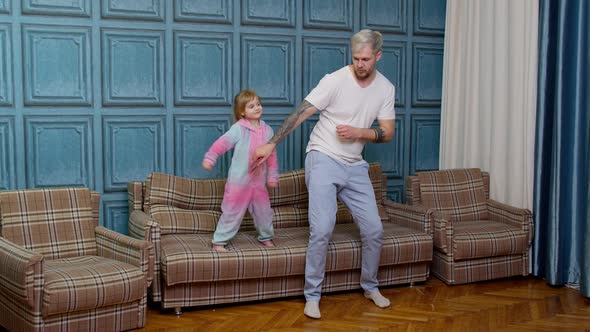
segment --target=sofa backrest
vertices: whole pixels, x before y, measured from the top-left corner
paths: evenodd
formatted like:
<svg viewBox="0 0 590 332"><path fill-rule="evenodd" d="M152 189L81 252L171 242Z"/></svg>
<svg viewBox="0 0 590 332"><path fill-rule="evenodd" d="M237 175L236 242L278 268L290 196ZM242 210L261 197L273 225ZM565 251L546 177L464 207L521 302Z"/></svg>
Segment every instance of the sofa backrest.
<svg viewBox="0 0 590 332"><path fill-rule="evenodd" d="M0 192L0 231L2 237L12 242L42 255L48 259L66 258L87 255L96 255L97 251L95 236L95 229L97 225L99 193L92 193L86 188L64 188L58 189L23 190Z"/></svg>
<svg viewBox="0 0 590 332"><path fill-rule="evenodd" d="M148 176L145 186L145 194L137 183L129 186L130 194L133 190L133 196L143 195L143 210L159 222L162 234L179 233L193 233L214 232L217 221L221 213L221 203L223 199L225 179L190 179L163 173L153 173ZM278 187L269 190L270 201L274 214L273 224L275 228L308 226L308 196L304 170L300 169L280 174ZM382 204L385 194L385 189L380 165L375 163L370 165L369 172L382 218L386 218ZM352 222L352 217L346 207L340 203L337 218L337 223L347 223ZM241 230L255 230L254 224L251 216L247 213L241 225ZM135 198L129 198L135 209L139 206Z"/></svg>
<svg viewBox="0 0 590 332"><path fill-rule="evenodd" d="M412 205L419 205L429 208L433 208L451 215L455 221L477 220L488 219L487 206L487 200L489 196L489 176L487 181L484 180L483 172L477 168L470 168L468 169L456 169L427 172L421 172L416 175L413 181L407 182L408 190L412 189L408 199L411 199Z"/></svg>
<svg viewBox="0 0 590 332"><path fill-rule="evenodd" d="M422 205L420 190L420 181L419 176L416 175L412 176L407 176L405 183L405 203L409 205L420 206ZM490 178L489 173L485 171L481 171L481 174L484 186L484 191L486 199L490 199Z"/></svg>

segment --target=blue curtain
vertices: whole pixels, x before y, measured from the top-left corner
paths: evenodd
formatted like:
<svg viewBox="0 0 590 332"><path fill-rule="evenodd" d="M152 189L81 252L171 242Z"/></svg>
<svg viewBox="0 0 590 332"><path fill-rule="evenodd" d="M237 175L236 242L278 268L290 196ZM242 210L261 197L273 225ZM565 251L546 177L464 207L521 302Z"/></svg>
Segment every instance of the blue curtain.
<svg viewBox="0 0 590 332"><path fill-rule="evenodd" d="M539 73L535 162L535 183L534 196L535 234L533 250L533 274L544 278L550 285L579 284L581 292L585 297L590 297L590 89L590 49L590 0L540 0L539 28Z"/></svg>

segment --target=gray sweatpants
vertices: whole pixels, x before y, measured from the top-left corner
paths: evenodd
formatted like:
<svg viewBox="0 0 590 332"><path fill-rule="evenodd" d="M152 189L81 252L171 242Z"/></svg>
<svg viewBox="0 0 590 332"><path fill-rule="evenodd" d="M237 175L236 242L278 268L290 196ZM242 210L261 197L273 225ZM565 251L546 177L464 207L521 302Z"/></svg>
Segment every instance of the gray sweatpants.
<svg viewBox="0 0 590 332"><path fill-rule="evenodd" d="M307 301L319 301L321 294L321 288L325 273L328 244L335 226L337 209L337 197L348 207L352 214L355 222L359 227L362 244L362 265L360 285L367 292L371 293L377 290L378 281L377 277L382 243L383 229L378 210L372 185L368 173L368 164L364 162L352 166L332 158L318 151L311 151L306 155L305 166L306 183L309 193L309 213L310 235L306 258L304 295Z"/></svg>

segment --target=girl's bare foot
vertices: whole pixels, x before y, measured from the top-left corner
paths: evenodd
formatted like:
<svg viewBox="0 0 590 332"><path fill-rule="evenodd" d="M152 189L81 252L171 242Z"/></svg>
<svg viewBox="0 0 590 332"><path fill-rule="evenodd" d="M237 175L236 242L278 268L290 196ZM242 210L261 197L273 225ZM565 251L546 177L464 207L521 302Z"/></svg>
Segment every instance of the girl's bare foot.
<svg viewBox="0 0 590 332"><path fill-rule="evenodd" d="M229 252L229 251L224 245L218 244L213 244L212 247L213 250L219 252Z"/></svg>
<svg viewBox="0 0 590 332"><path fill-rule="evenodd" d="M275 246L272 240L264 240L266 241L262 241L260 242L264 245L262 246L269 247L273 247Z"/></svg>

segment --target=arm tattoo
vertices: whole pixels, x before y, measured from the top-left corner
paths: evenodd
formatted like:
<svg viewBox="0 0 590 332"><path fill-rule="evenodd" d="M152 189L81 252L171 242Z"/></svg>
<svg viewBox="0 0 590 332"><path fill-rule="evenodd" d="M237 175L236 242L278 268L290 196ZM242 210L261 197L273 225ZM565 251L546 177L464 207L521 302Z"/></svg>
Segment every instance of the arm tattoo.
<svg viewBox="0 0 590 332"><path fill-rule="evenodd" d="M385 135L383 129L379 127L376 128L372 130L376 131L375 132L375 138L374 142L377 143L383 143L384 141L384 137Z"/></svg>
<svg viewBox="0 0 590 332"><path fill-rule="evenodd" d="M295 129L298 121L304 113L307 108L314 106L306 100L303 100L300 104L285 120L280 127L275 133L273 137L269 141L269 143L277 144L285 138L289 133Z"/></svg>

